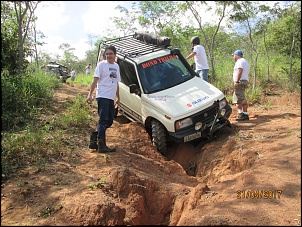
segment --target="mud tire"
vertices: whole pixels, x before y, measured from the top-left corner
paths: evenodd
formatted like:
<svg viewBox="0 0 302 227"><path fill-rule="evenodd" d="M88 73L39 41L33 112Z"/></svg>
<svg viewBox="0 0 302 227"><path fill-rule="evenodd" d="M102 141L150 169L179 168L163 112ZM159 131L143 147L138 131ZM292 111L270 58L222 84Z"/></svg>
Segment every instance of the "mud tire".
<svg viewBox="0 0 302 227"><path fill-rule="evenodd" d="M158 151L162 154L165 155L167 152L167 133L165 128L160 122L156 120L152 120L151 122L152 144L156 146Z"/></svg>

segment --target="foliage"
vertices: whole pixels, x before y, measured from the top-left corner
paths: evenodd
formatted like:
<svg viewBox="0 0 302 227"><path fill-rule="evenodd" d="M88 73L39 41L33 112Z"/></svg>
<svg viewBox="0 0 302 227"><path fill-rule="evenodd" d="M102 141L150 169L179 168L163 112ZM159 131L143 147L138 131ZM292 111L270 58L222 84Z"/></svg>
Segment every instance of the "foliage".
<svg viewBox="0 0 302 227"><path fill-rule="evenodd" d="M23 131L13 133L9 132L1 132L2 140L2 146L1 159L2 173L7 177L11 174L18 168L22 166L39 162L45 158L48 158L52 153L57 152L63 147L61 143L63 132L62 130L57 130L50 132L50 127L48 125L42 126L39 124L34 124L36 125L27 126L25 130Z"/></svg>
<svg viewBox="0 0 302 227"><path fill-rule="evenodd" d="M231 71L231 67L226 68L221 62L225 62L223 58L229 59L229 55L236 49L242 49L251 65L251 70L254 70L253 75L260 83L263 79L262 74L266 74L266 80L279 80L279 78L287 78L292 86L302 86L300 77L301 69L301 23L296 24L301 18L301 2L292 2L283 9L277 3L272 7L265 6L262 2L243 1L231 2L224 2L218 1L214 2L192 1L181 2L173 1L140 1L132 3L132 10L119 6L115 7L120 11L121 16L111 18L116 26L114 31L120 31L124 36L139 30L138 25L148 32L153 32L159 35L170 37L172 46L180 49L184 56L190 53L191 47L189 40L194 35L198 35L206 49L210 70L210 82L223 85L225 81L218 81ZM1 4L1 19L2 63L3 69L8 70L10 76L14 77L17 73L19 55L18 26L16 15L12 3L4 1ZM67 66L70 71L74 68L77 74L85 73L85 67L88 63L97 64L98 45L101 40L115 38L116 34L108 32L106 37L99 38L93 34L88 34L88 43L90 43L90 49L86 51L86 59L80 61L73 53L74 49L67 43L63 43L57 47L65 53L63 59L51 57L48 53L38 52L38 65L44 65L51 61L56 61ZM33 37L36 33L30 32L23 50L33 50L33 42L37 39ZM215 17L217 21L205 22L203 11L208 12ZM282 61L279 61L281 56L288 56L292 48L292 60L281 57ZM275 82L281 85L285 84L283 79ZM38 40L37 44L42 45L44 41ZM296 41L293 46L293 35ZM222 26L223 21L228 27ZM41 33L41 39L46 36ZM29 13L26 20L31 18ZM36 20L33 16L31 21ZM29 27L34 28L31 23ZM28 66L24 64L24 69Z"/></svg>
<svg viewBox="0 0 302 227"><path fill-rule="evenodd" d="M301 20L301 1L300 3L300 7L298 8L295 7L295 16L289 15L287 14L288 10L284 10L285 14L278 18L278 20L273 23L269 23L269 31L267 39L268 47L274 51L276 53L278 53L282 55L289 55L292 42L292 38L289 35L292 31L295 25L295 23L296 17L300 22ZM294 50L294 56L299 57L301 60L301 22L299 27L298 25L298 30L295 35L296 35L296 39L298 42L295 47Z"/></svg>
<svg viewBox="0 0 302 227"><path fill-rule="evenodd" d="M66 131L71 131L81 130L85 127L88 127L91 120L89 116L89 110L87 105L82 106L85 98L78 95L75 100L70 102L66 108L66 111L58 115L54 115L52 119L47 121L44 119L39 119L39 115L32 119L27 125L24 130L15 127L13 130L5 130L1 132L2 140L1 144L2 148L1 156L2 176L5 178L10 176L16 169L25 165L30 165L35 163L41 165L45 165L45 163L54 157L72 155L72 149L65 146L73 142L77 136L75 132L73 137L66 137ZM52 106L48 105L48 107L44 102L44 111L49 112L51 111ZM39 83L30 86L36 87ZM60 151L64 148L64 154Z"/></svg>
<svg viewBox="0 0 302 227"><path fill-rule="evenodd" d="M13 75L17 73L18 65L18 28L16 23L14 23L15 18L13 13L11 13L13 10L12 6L9 2L5 1L1 1L1 67L9 72L9 74Z"/></svg>
<svg viewBox="0 0 302 227"><path fill-rule="evenodd" d="M154 34L161 34L164 29L166 28L175 21L175 16L178 12L178 10L175 6L174 2L172 1L140 1L139 4L140 14L138 17L139 24L144 28L147 28L148 30L153 29Z"/></svg>
<svg viewBox="0 0 302 227"><path fill-rule="evenodd" d="M49 101L53 94L52 89L60 86L61 82L57 79L46 74L40 71L33 74L25 74L22 80L18 77L16 78L11 77L8 71L3 70L1 74L2 107L2 125L3 129L15 128L13 126L21 125L29 121L33 117L34 113L38 111L46 105Z"/></svg>
<svg viewBox="0 0 302 227"><path fill-rule="evenodd" d="M77 75L74 81L71 81L71 78L68 78L67 81L69 83L73 85L71 86L80 87L89 87L91 84L93 79L93 75L87 76L85 75L87 74L77 74Z"/></svg>
<svg viewBox="0 0 302 227"><path fill-rule="evenodd" d="M77 95L75 100L73 104L72 102L68 108L67 106L64 116L61 117L60 125L64 128L75 127L82 127L89 126L89 120L87 117L89 112L88 105L85 105L85 101L86 97L81 96Z"/></svg>
<svg viewBox="0 0 302 227"><path fill-rule="evenodd" d="M122 15L123 16L118 17L114 17L112 18L118 29L119 33L123 34L124 36L132 34L139 29L136 28L136 27L135 23L137 19L137 16L135 12L129 12L129 10L122 6L118 5L115 9L119 10ZM135 1L131 9L135 9L136 3L135 5Z"/></svg>
<svg viewBox="0 0 302 227"><path fill-rule="evenodd" d="M70 72L73 67L74 69L77 61L78 63L78 57L75 56L73 52L75 49L70 46L70 44L66 43L64 43L60 45L59 48L60 49L63 51L64 55L63 61L60 62L64 63L62 64L68 67L68 68Z"/></svg>
<svg viewBox="0 0 302 227"><path fill-rule="evenodd" d="M261 87L257 87L253 89L251 86L247 89L246 90L246 99L247 99L249 104L254 104L258 102L259 102L259 100L261 96Z"/></svg>

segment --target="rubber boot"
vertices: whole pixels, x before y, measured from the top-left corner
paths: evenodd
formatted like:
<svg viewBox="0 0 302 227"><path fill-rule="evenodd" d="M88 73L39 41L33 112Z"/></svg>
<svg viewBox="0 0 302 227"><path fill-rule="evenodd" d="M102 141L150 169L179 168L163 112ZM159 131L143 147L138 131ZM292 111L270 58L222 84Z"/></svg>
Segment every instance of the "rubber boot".
<svg viewBox="0 0 302 227"><path fill-rule="evenodd" d="M113 148L112 149L106 146L106 135L104 134L99 138L98 139L98 152L103 153L111 152L115 152L116 150L117 149Z"/></svg>
<svg viewBox="0 0 302 227"><path fill-rule="evenodd" d="M98 132L99 131L95 131L91 133L90 138L89 148L91 149L95 149L98 150L97 138Z"/></svg>

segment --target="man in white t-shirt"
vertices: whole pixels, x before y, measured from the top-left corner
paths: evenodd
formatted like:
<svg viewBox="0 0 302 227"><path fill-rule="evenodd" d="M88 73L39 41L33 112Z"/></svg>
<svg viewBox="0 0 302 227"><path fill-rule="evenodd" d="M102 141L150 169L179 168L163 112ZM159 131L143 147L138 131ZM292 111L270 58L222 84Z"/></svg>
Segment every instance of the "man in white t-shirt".
<svg viewBox="0 0 302 227"><path fill-rule="evenodd" d="M120 70L119 65L115 62L116 58L116 48L113 46L107 46L105 49L105 53L106 59L99 62L95 70L94 77L93 81L90 87L89 93L86 99L86 103L91 103L93 99L92 95L96 87L96 99L98 106L98 111L99 119L98 123L97 132L93 132L91 135L89 148L94 149L98 149L98 152L102 153L113 152L117 149L107 147L106 142L106 129L110 127L113 123L114 116L115 112L115 108L118 106L120 98L119 95L119 87L118 82L122 81L121 80L120 75ZM96 133L97 135L97 145L95 142Z"/></svg>
<svg viewBox="0 0 302 227"><path fill-rule="evenodd" d="M233 100L233 104L237 104L236 105L238 112L238 118L235 119L238 121L242 121L249 120L249 116L247 111L248 105L245 95L245 91L248 86L249 78L249 74L250 68L249 64L246 59L243 58L243 52L240 50L236 50L233 54L234 59L236 63L235 64L233 74L234 87Z"/></svg>
<svg viewBox="0 0 302 227"><path fill-rule="evenodd" d="M71 80L74 81L76 77L76 73L75 69L72 69L71 74Z"/></svg>
<svg viewBox="0 0 302 227"><path fill-rule="evenodd" d="M201 44L200 46L200 41L199 37L195 36L191 38L191 43L193 47L193 49L191 53L186 57L186 61L187 60L193 57L194 57L195 63L195 70L201 77L204 80L208 82L208 74L209 68L207 60L207 57L205 49Z"/></svg>
<svg viewBox="0 0 302 227"><path fill-rule="evenodd" d="M85 70L86 68L86 75L90 75L92 67L93 66L89 63L86 67Z"/></svg>

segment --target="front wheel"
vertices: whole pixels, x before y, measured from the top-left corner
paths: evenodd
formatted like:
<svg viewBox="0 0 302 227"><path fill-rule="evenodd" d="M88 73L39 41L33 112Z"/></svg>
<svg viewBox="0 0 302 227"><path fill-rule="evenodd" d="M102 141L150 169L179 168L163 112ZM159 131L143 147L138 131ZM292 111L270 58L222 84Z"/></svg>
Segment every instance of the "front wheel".
<svg viewBox="0 0 302 227"><path fill-rule="evenodd" d="M156 146L158 151L163 155L167 153L167 140L166 142L167 135L165 127L158 121L156 120L152 120L151 123L152 141L152 143Z"/></svg>

